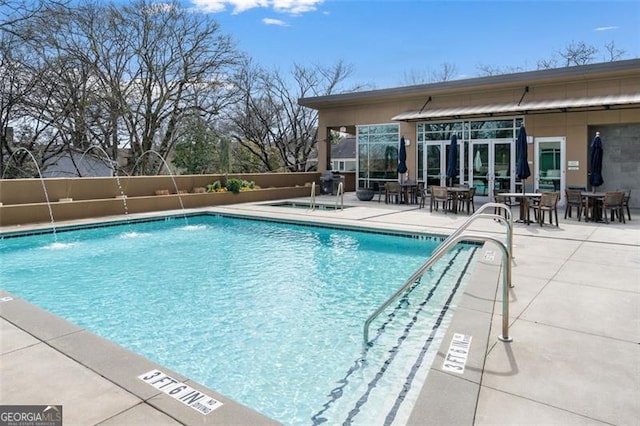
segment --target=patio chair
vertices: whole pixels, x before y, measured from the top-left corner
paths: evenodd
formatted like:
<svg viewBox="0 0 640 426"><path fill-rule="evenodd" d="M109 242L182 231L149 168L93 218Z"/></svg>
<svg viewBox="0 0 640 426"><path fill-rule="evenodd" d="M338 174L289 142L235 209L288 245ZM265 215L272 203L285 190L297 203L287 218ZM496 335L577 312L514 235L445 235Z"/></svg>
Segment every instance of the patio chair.
<svg viewBox="0 0 640 426"><path fill-rule="evenodd" d="M420 202L420 208L422 208L426 206L426 205L427 200L428 198L430 203L431 196L430 191L431 187L427 187L425 183L422 188L422 192Z"/></svg>
<svg viewBox="0 0 640 426"><path fill-rule="evenodd" d="M609 191L605 193L605 194L602 206L604 219L606 223L609 223L609 213L611 217L611 221L615 221L615 216L617 215L620 222L626 223L624 213L624 205L623 207L625 193L622 191Z"/></svg>
<svg viewBox="0 0 640 426"><path fill-rule="evenodd" d="M545 213L548 212L549 214L549 223L553 225L553 218L555 215L555 223L558 228L559 224L558 221L557 208L557 204L560 197L558 192L542 192L539 203L530 205L530 208L534 210L534 216L541 226L543 225L545 217Z"/></svg>
<svg viewBox="0 0 640 426"><path fill-rule="evenodd" d="M385 185L385 204L388 204L392 202L396 204L400 203L402 198L402 194L403 190L401 186L398 182L387 182Z"/></svg>
<svg viewBox="0 0 640 426"><path fill-rule="evenodd" d="M424 207L425 203L425 199L428 195L426 192L425 188L425 184L422 182L418 182L416 192L416 204L418 204L420 208Z"/></svg>
<svg viewBox="0 0 640 426"><path fill-rule="evenodd" d="M383 195L385 196L385 201L386 199L386 192L385 183L383 182L375 182L374 184L374 188L376 188L376 193L378 196L378 202L380 202Z"/></svg>
<svg viewBox="0 0 640 426"><path fill-rule="evenodd" d="M458 199L460 210L466 209L467 214L475 213L475 207L474 200L476 188L475 187L471 187L468 192L461 193L459 200ZM472 208L472 211L469 209Z"/></svg>
<svg viewBox="0 0 640 426"><path fill-rule="evenodd" d="M627 210L628 220L631 220L630 213L630 209L629 205L631 193L631 189L618 189L618 191L620 191L624 192L623 203L623 207Z"/></svg>
<svg viewBox="0 0 640 426"><path fill-rule="evenodd" d="M576 208L576 212L578 220L580 221L584 210L586 206L582 196L582 191L578 189L565 189L566 200L566 204L564 218L572 217L572 212L574 207Z"/></svg>
<svg viewBox="0 0 640 426"><path fill-rule="evenodd" d="M439 204L442 203L442 207L446 215L448 206L451 201L447 188L442 186L431 186L431 192L430 211L431 213L435 207L436 212L439 208Z"/></svg>

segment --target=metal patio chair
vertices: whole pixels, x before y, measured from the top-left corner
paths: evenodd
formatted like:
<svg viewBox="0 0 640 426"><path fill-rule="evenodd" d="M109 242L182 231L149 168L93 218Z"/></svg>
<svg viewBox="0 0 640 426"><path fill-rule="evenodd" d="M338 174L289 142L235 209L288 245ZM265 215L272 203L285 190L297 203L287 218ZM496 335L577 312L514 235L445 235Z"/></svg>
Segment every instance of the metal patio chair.
<svg viewBox="0 0 640 426"><path fill-rule="evenodd" d="M605 194L602 206L603 219L604 219L606 223L609 223L609 216L611 216L611 221L615 221L615 216L617 215L620 222L626 223L625 219L624 210L624 205L623 207L625 193L622 191L609 191L605 193Z"/></svg>
<svg viewBox="0 0 640 426"><path fill-rule="evenodd" d="M572 212L574 207L575 207L578 220L581 221L581 218L586 206L582 196L582 191L579 189L565 189L566 200L566 204L564 218L572 217Z"/></svg>
<svg viewBox="0 0 640 426"><path fill-rule="evenodd" d="M558 201L560 197L558 192L543 192L541 195L540 202L537 204L533 204L529 207L534 210L534 215L541 227L544 222L546 212L550 213L549 214L549 223L553 225L553 218L555 215L555 224L557 228L559 225L558 221L557 208Z"/></svg>

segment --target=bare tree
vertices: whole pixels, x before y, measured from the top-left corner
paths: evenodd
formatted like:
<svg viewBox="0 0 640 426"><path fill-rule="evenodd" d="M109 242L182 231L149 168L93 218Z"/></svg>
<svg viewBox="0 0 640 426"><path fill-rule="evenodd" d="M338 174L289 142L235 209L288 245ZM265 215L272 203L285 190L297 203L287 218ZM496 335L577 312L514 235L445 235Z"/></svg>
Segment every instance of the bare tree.
<svg viewBox="0 0 640 426"><path fill-rule="evenodd" d="M15 36L23 36L24 34L19 30L23 23L31 20L40 15L49 8L53 7L57 8L64 7L68 4L68 0L56 1L58 0L0 0L0 8L3 18L0 22L0 31Z"/></svg>
<svg viewBox="0 0 640 426"><path fill-rule="evenodd" d="M456 77L457 71L457 65L446 62L441 64L440 68L434 71L426 70L413 70L404 73L402 85L415 85L448 81L452 80Z"/></svg>
<svg viewBox="0 0 640 426"><path fill-rule="evenodd" d="M250 152L259 160L263 171L272 171L282 169L290 171L303 171L307 169L308 160L317 139L317 111L298 105L298 98L334 94L339 90L341 84L351 73L351 68L340 61L331 67L305 67L295 64L290 76L284 76L279 70L267 71L248 62L237 77L236 83L243 93L243 100L230 111L229 118L233 124L234 130L233 136L236 142Z"/></svg>
<svg viewBox="0 0 640 426"><path fill-rule="evenodd" d="M606 55L603 61L607 62L611 62L616 61L622 59L626 52L625 50L617 48L613 40L606 44L605 43Z"/></svg>
<svg viewBox="0 0 640 426"><path fill-rule="evenodd" d="M564 60L564 66L570 66L585 65L593 62L596 54L598 50L595 46L589 45L584 42L577 42L573 41L557 54Z"/></svg>
<svg viewBox="0 0 640 426"><path fill-rule="evenodd" d="M431 82L440 82L449 81L455 78L457 71L457 66L452 63L446 62L441 64L441 68L431 73Z"/></svg>
<svg viewBox="0 0 640 426"><path fill-rule="evenodd" d="M181 122L194 115L210 121L234 98L236 90L227 80L241 57L230 37L221 33L219 25L207 14L199 14L179 7L178 3L155 3L145 0L125 5L92 3L87 0L69 9L60 7L48 8L40 16L20 21L20 33L31 51L38 54L43 74L24 105L30 105L31 119L54 127L56 131L47 133L47 137L55 137L55 141L39 141L43 143L81 150L98 144L116 160L119 148L131 147L131 167L145 151L153 149L167 158L182 128Z"/></svg>
<svg viewBox="0 0 640 426"><path fill-rule="evenodd" d="M476 66L477 72L479 76L487 76L500 75L510 73L514 73L526 71L523 67L513 66L496 66L488 64L481 63Z"/></svg>

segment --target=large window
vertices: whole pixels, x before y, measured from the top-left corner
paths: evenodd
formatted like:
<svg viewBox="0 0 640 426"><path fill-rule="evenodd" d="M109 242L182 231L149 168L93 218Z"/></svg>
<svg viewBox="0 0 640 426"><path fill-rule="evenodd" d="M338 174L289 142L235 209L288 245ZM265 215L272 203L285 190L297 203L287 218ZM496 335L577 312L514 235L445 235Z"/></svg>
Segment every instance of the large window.
<svg viewBox="0 0 640 426"><path fill-rule="evenodd" d="M357 126L358 178L358 188L371 187L375 188L386 181L397 180L398 151L400 136L399 124L378 124L374 125Z"/></svg>

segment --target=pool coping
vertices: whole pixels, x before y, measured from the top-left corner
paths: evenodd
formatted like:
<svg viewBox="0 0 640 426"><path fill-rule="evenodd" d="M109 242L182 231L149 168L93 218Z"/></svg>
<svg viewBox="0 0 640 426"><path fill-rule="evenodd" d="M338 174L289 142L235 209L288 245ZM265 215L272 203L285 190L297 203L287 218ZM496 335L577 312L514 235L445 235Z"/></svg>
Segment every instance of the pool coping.
<svg viewBox="0 0 640 426"><path fill-rule="evenodd" d="M10 296L15 298L11 303L0 303L0 316L54 350L59 352L138 398L142 403L183 424L280 424L202 385L115 344L8 293L0 290L0 297ZM441 424L454 422L458 424L473 424L480 390L483 369L489 344L492 340L491 330L497 290L499 286L500 260L488 255L492 251L490 244L485 246L464 279L463 292L457 300L453 316L407 424ZM221 402L223 406L206 416L199 413L140 380L138 376L154 369L158 369ZM442 367L454 332L473 337L471 349L463 373L459 374L446 371ZM279 216L270 219L283 222L334 227L342 229L388 233L417 233L412 230L358 224L318 222L319 217L285 218ZM204 213L267 220L271 220L253 212L238 213L218 212L214 209L207 209ZM167 212L147 216L151 219L168 216ZM70 225L79 229L86 225ZM119 221L101 220L114 224ZM421 231L430 236L435 234ZM446 237L435 233L436 237Z"/></svg>

